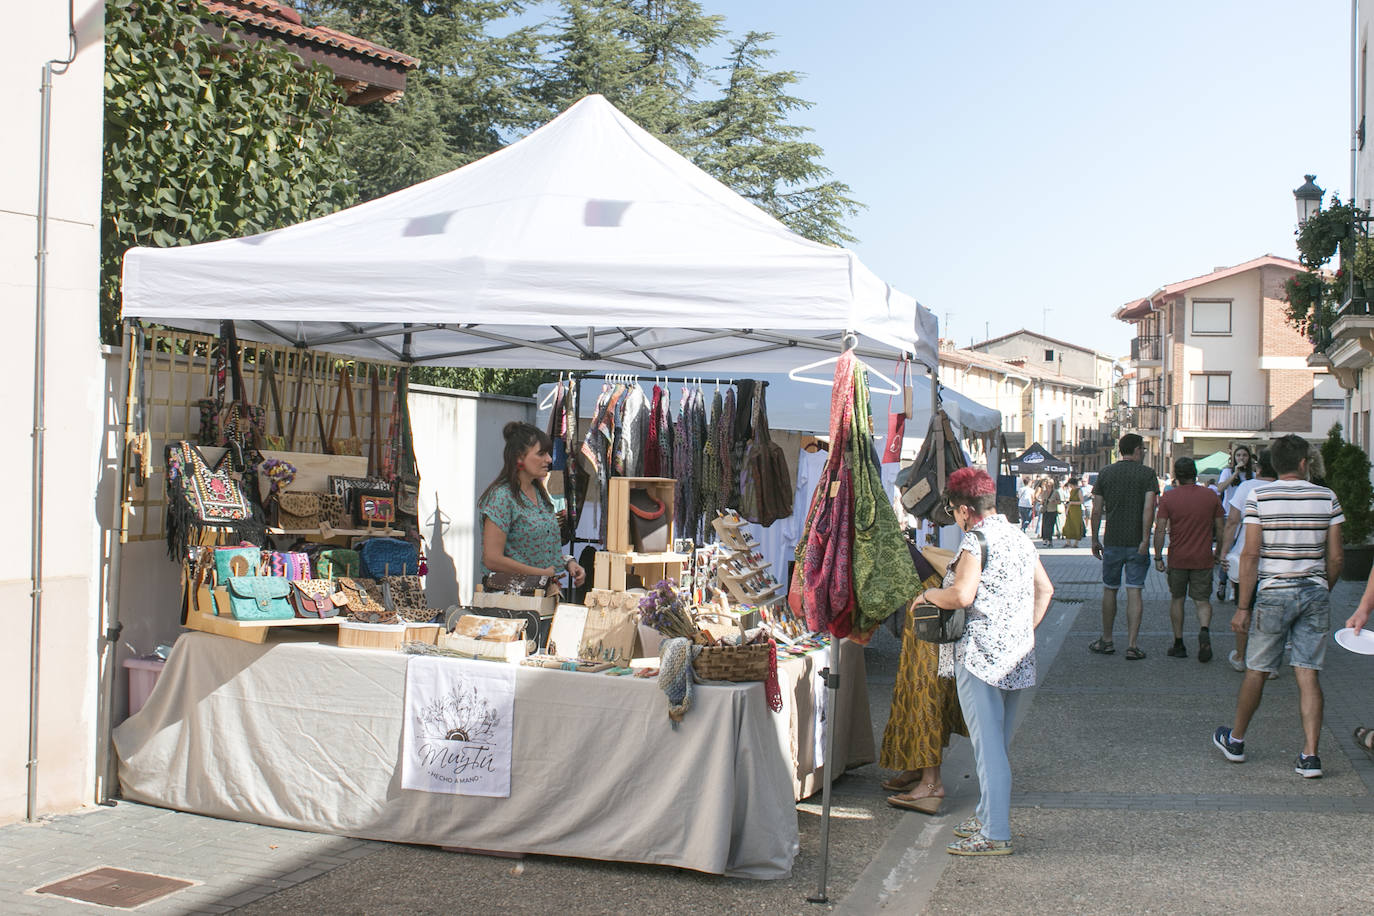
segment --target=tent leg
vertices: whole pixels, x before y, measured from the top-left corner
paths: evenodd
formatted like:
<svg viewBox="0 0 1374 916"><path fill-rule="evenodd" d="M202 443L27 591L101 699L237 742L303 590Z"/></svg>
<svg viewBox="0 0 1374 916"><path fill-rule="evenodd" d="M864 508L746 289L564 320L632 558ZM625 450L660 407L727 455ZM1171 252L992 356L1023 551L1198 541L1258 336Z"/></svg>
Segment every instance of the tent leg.
<svg viewBox="0 0 1374 916"><path fill-rule="evenodd" d="M831 641L832 655L830 666L821 671L820 676L826 686L826 706L823 724L825 731L825 760L822 767L823 797L820 843L821 847L820 868L816 894L807 897L808 902L823 904L829 902L827 893L829 834L832 798L832 769L835 765L835 748L836 730L834 726L834 718L838 706L837 699L840 682L840 642L832 634Z"/></svg>

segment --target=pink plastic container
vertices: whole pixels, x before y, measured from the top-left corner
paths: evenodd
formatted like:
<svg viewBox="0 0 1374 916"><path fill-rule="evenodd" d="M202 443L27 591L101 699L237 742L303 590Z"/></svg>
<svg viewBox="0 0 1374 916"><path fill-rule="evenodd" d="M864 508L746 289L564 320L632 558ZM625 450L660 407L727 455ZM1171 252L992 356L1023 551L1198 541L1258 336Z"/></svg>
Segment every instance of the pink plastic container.
<svg viewBox="0 0 1374 916"><path fill-rule="evenodd" d="M128 671L128 714L132 716L138 713L152 692L166 661L159 659L133 658L124 661L123 665Z"/></svg>

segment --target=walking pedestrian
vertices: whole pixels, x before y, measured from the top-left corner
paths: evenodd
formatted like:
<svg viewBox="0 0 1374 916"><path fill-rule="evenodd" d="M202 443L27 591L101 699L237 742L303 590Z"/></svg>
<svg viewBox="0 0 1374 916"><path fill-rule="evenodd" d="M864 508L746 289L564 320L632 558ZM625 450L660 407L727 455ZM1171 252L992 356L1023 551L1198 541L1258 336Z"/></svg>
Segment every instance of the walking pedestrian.
<svg viewBox="0 0 1374 916"><path fill-rule="evenodd" d="M1041 524L1041 535L1043 546L1050 549L1053 545L1053 539L1058 519L1060 502L1059 489L1052 478L1044 478L1041 483L1040 496Z"/></svg>
<svg viewBox="0 0 1374 916"><path fill-rule="evenodd" d="M1323 773L1318 751L1323 701L1319 680L1330 624L1329 592L1338 580L1343 561L1341 530L1344 518L1338 498L1330 489L1306 481L1309 445L1302 437L1290 434L1273 441L1270 458L1279 479L1252 491L1246 500L1243 523L1249 529L1241 557L1240 600L1231 625L1234 631L1248 630L1246 673L1239 692L1233 724L1216 728L1211 741L1228 760L1239 763L1245 760L1244 738L1250 721L1260 705L1267 676L1281 662L1286 642L1291 645L1290 661L1299 690L1299 702L1304 738L1294 771L1305 778L1318 778ZM1253 589L1254 607L1248 602Z"/></svg>
<svg viewBox="0 0 1374 916"><path fill-rule="evenodd" d="M1124 576L1126 589L1128 647L1125 654L1127 660L1143 660L1147 655L1138 647L1138 637L1143 608L1142 591L1149 566L1149 538L1159 494L1159 482L1153 471L1144 465L1144 439L1132 432L1120 438L1118 445L1120 459L1101 471L1094 489L1090 528L1092 554L1103 563L1102 636L1089 646L1090 651L1101 654L1114 653L1113 634L1118 594ZM1098 537L1104 517L1106 522L1103 540Z"/></svg>
<svg viewBox="0 0 1374 916"><path fill-rule="evenodd" d="M965 467L950 475L945 496L956 523L964 533L956 558L945 575L943 588L924 591L916 601L947 609L966 608L965 634L955 643L941 646L941 672L953 671L974 751L980 794L976 813L954 829L958 840L946 846L950 854L972 856L1011 854L1010 813L1011 777L1008 750L1023 689L1035 686L1035 629L1043 618L1054 590L1030 540L995 512L995 485L985 471Z"/></svg>
<svg viewBox="0 0 1374 916"><path fill-rule="evenodd" d="M1345 622L1345 626L1358 631L1362 630L1368 621L1371 611L1374 607L1374 570L1372 570L1355 611ZM1355 728L1354 737L1357 743L1367 756L1374 762L1374 728L1363 726Z"/></svg>
<svg viewBox="0 0 1374 916"><path fill-rule="evenodd" d="M1165 653L1170 657L1187 658L1187 651L1182 638L1185 596L1193 598L1199 623L1198 661L1206 664L1212 657L1210 634L1212 573L1222 556L1223 516L1220 500L1212 489L1198 484L1196 465L1192 457L1179 457L1174 464L1174 474L1180 485L1159 498L1154 537L1155 567L1163 573L1166 569L1164 550L1166 533L1169 540L1167 578L1171 596L1170 615L1175 644Z"/></svg>
<svg viewBox="0 0 1374 916"><path fill-rule="evenodd" d="M1064 519L1062 527L1062 535L1070 547L1077 548L1085 532L1083 517L1083 497L1079 478L1075 476L1069 478L1067 484L1067 492L1064 503L1065 507Z"/></svg>
<svg viewBox="0 0 1374 916"><path fill-rule="evenodd" d="M1232 584L1236 602L1253 607L1254 599L1253 591L1244 597L1239 594L1240 559L1246 538L1246 531L1242 523L1245 501L1253 490L1262 485L1273 481L1278 477L1272 466L1270 450L1266 447L1259 449L1256 455L1256 477L1228 489L1227 519L1223 537L1224 569L1222 576L1222 589L1223 601L1228 577ZM1237 632L1235 636L1236 646L1229 654L1228 660L1231 667L1240 672L1245 672L1247 632ZM1278 677L1277 671L1269 674L1269 680Z"/></svg>
<svg viewBox="0 0 1374 916"><path fill-rule="evenodd" d="M1018 494L1018 508L1021 530L1026 532L1032 521L1036 491L1028 474L1021 477L1021 484Z"/></svg>
<svg viewBox="0 0 1374 916"><path fill-rule="evenodd" d="M1217 488L1224 506L1228 504L1230 496L1240 484L1256 478L1258 469L1251 449L1243 444L1234 448L1227 467L1223 468L1217 480ZM1217 599L1224 601L1229 577L1233 583L1236 577L1223 568L1218 586Z"/></svg>

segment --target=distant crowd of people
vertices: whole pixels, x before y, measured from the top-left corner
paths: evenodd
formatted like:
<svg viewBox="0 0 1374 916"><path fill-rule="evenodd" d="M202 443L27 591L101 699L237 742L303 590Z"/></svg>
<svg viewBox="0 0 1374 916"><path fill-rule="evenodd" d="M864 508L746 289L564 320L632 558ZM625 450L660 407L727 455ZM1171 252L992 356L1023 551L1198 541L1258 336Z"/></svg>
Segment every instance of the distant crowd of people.
<svg viewBox="0 0 1374 916"><path fill-rule="evenodd" d="M1085 491L1080 476L1070 476L1063 483L1049 476L1037 478L1022 476L1018 490L1018 507L1021 531L1029 532L1038 531L1042 546L1052 547L1055 537L1061 538L1068 547L1078 547L1085 533L1084 512L1090 500L1090 491Z"/></svg>

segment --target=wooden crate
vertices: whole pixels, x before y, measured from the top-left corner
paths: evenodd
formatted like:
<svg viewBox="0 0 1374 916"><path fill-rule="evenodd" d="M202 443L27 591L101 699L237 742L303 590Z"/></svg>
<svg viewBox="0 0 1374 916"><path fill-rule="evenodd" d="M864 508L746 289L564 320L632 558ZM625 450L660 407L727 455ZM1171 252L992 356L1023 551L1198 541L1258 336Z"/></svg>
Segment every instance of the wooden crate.
<svg viewBox="0 0 1374 916"><path fill-rule="evenodd" d="M650 554L639 554L631 552L619 552L601 551L596 553L594 568L593 582L594 588L622 592L626 590L626 576L631 569L644 580L644 588L651 588L660 580L668 578L681 582L684 566L690 560L686 554L669 552Z"/></svg>
<svg viewBox="0 0 1374 916"><path fill-rule="evenodd" d="M611 477L606 505L607 517L607 550L612 553L630 553L633 549L630 524L629 494L632 489L646 489L654 498L663 502L668 516L668 546L672 546L675 537L674 522L675 507L674 498L676 480L669 478Z"/></svg>
<svg viewBox="0 0 1374 916"><path fill-rule="evenodd" d="M399 650L406 639L408 628L406 624L367 624L343 619L338 626L338 646L352 648L364 648L390 650Z"/></svg>

